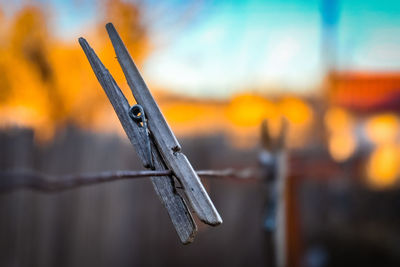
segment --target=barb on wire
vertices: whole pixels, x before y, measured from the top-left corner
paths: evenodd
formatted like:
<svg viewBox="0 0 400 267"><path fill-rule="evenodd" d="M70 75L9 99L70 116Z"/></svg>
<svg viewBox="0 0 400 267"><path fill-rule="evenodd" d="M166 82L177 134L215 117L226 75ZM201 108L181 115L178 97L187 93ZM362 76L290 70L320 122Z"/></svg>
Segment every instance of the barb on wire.
<svg viewBox="0 0 400 267"><path fill-rule="evenodd" d="M22 189L29 189L46 193L59 192L79 187L120 180L141 178L155 176L169 176L173 174L170 170L148 171L132 171L127 170L123 171L111 171L73 175L66 175L52 176L33 171L0 171L0 193L6 193ZM250 169L247 169L239 171L231 169L226 169L224 170L203 170L197 171L197 174L205 178L224 178L238 180L256 180L254 171Z"/></svg>

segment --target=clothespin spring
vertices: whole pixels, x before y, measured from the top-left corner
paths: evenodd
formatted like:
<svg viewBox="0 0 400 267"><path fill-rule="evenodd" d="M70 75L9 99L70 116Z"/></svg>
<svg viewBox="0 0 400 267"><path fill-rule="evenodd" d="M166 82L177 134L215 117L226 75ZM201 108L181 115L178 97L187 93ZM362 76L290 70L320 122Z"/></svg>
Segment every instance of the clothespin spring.
<svg viewBox="0 0 400 267"><path fill-rule="evenodd" d="M138 104L136 104L131 107L129 111L129 115L138 125L144 129L146 136L145 140L147 149L147 162L145 166L146 168L155 169L153 159L151 152L151 150L150 135L149 137L150 132L147 126L147 121L144 110L142 106Z"/></svg>

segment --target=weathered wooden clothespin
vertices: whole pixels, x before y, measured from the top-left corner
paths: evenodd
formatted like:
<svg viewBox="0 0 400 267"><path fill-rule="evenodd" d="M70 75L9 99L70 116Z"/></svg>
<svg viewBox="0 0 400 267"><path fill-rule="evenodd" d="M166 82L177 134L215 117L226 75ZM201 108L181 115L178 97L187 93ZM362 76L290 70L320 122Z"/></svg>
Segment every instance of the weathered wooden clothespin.
<svg viewBox="0 0 400 267"><path fill-rule="evenodd" d="M181 147L162 114L157 104L152 96L126 48L113 25L109 23L106 27L117 57L137 104L131 107L120 89L111 75L84 38L79 38L79 42L85 53L97 78L108 97L128 137L135 148L145 167L156 170L171 170L173 174L181 184L184 192L199 219L208 225L218 225L222 223L222 219L211 201L200 180L187 158L181 151ZM190 212L183 198L178 194L173 177L164 176L151 178L155 190L168 212L174 226L181 240L185 244L193 241L197 228Z"/></svg>

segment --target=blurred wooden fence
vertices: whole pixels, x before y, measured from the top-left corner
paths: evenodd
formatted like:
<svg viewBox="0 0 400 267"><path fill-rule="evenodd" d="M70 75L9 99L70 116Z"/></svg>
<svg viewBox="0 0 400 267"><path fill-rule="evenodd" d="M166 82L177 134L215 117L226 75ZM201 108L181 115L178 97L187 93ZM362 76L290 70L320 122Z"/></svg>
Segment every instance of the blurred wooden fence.
<svg viewBox="0 0 400 267"><path fill-rule="evenodd" d="M274 266L272 234L263 228L268 185L261 182L245 182L217 179L202 179L207 189L225 222L216 229L200 225L199 233L195 242L187 246L181 244L165 210L158 200L149 180L145 179L124 180L84 187L53 194L44 194L28 190L22 190L0 195L0 266L224 266ZM317 260L326 264L321 266L399 266L399 222L400 193L397 187L389 191L375 192L360 186L357 182L360 163L358 159L343 166L333 165L323 153L310 151L296 155L291 152L287 192L290 196L288 204L288 217L287 262L289 266L301 264L308 266ZM57 175L120 170L140 170L142 165L127 140L112 136L100 135L70 128L58 134L49 144L39 145L34 143L33 132L27 129L10 129L0 133L0 170L34 170L49 174L56 179ZM214 169L256 167L259 150L236 150L224 142L224 138L219 136L181 140L186 153L196 169Z"/></svg>
<svg viewBox="0 0 400 267"><path fill-rule="evenodd" d="M211 180L203 181L216 206L221 210L225 223L216 229L200 226L198 238L194 243L188 246L181 245L165 210L159 202L149 181L145 179L135 179L135 181L126 180L80 188L55 194L41 194L28 190L22 190L0 196L0 266L186 266L263 266L271 256L265 253L267 245L262 227L265 196L265 186L261 183L246 183ZM141 164L134 151L128 143L114 136L102 136L70 128L58 135L51 143L40 146L33 142L33 132L27 129L13 129L0 133L0 170L35 170L54 175L124 169L141 169ZM236 152L225 143L222 137L215 136L182 141L186 153L196 169L209 169L251 166L257 162L257 150Z"/></svg>

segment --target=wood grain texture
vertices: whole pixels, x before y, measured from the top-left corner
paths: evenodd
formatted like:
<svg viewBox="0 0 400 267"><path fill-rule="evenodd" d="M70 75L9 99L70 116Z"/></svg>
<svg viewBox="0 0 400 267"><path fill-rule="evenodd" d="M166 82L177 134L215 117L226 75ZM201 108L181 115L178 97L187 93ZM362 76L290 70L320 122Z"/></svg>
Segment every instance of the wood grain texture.
<svg viewBox="0 0 400 267"><path fill-rule="evenodd" d="M133 120L129 116L130 105L108 70L104 66L93 50L84 38L79 38L79 42L86 55L99 82L103 88L115 111L129 139L145 165L146 161L146 152L145 134ZM165 206L182 243L186 244L192 242L197 231L197 228L183 198L177 193L171 176L160 176L151 178L154 188L161 201ZM155 170L168 170L161 156L152 141L152 154L154 162Z"/></svg>
<svg viewBox="0 0 400 267"><path fill-rule="evenodd" d="M160 110L139 72L119 35L112 24L108 23L106 26L109 36L113 45L119 62L136 101L143 107L148 119L148 125L159 151L168 167L172 170L183 186L185 194L200 220L210 225L218 225L222 223L222 219L219 214L204 188L197 174L196 174L186 156L181 152L181 148Z"/></svg>

